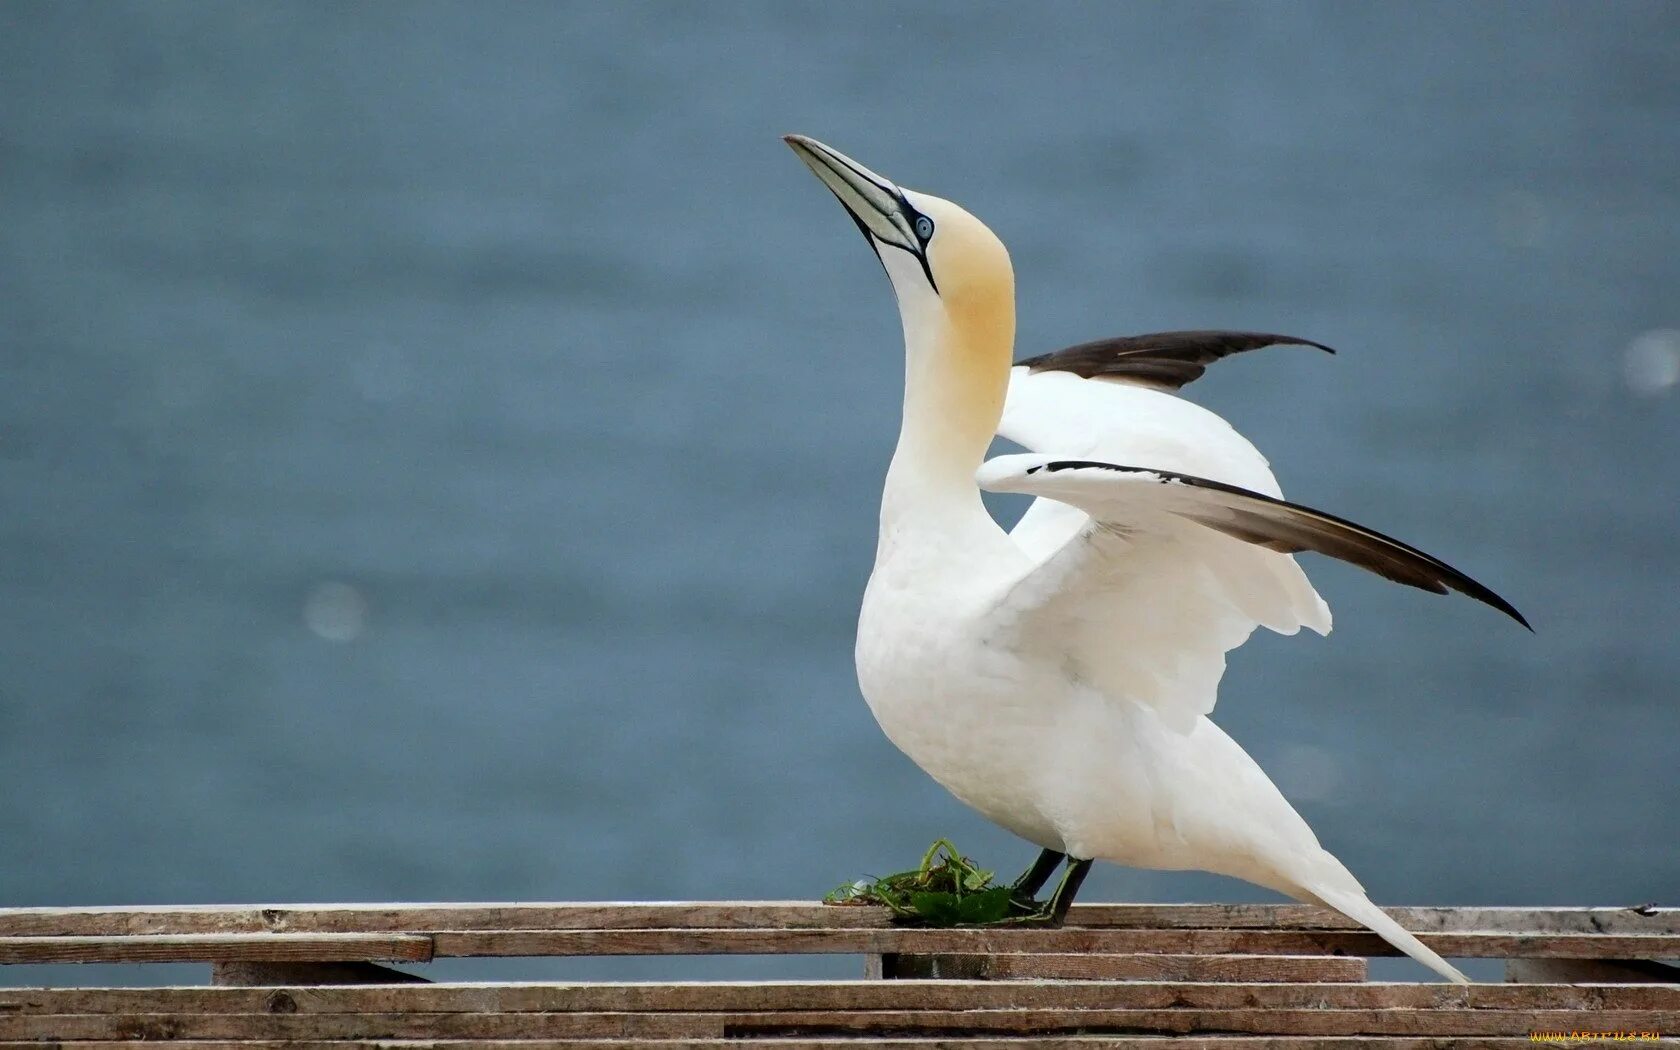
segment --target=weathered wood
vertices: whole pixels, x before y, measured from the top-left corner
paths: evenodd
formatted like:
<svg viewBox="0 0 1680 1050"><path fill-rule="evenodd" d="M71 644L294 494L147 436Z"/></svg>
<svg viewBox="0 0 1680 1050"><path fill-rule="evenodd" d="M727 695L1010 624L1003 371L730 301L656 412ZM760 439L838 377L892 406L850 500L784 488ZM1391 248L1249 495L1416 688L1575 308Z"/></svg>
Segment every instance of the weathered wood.
<svg viewBox="0 0 1680 1050"><path fill-rule="evenodd" d="M1391 913L1444 955L1505 957L1510 977L1659 983L1370 984L1363 956L1395 954L1381 939L1327 911L1298 905L1232 906L1084 905L1065 928L918 929L894 926L882 910L773 902L672 904L377 905L104 909L0 909L0 962L211 961L218 987L152 989L0 989L0 1050L57 1044L82 1050L140 1038L196 1047L340 1047L347 1040L412 1042L441 1047L721 1046L745 1039L774 1039L779 1049L855 1046L1106 1047L1160 1048L1162 1037L1190 1037L1173 1050L1281 1050L1529 1046L1532 1031L1680 1033L1680 970L1650 960L1680 958L1680 913L1672 909L1396 909ZM863 952L890 981L434 985L373 961L424 961L436 956L681 954ZM981 980L907 980L918 967L930 975Z"/></svg>
<svg viewBox="0 0 1680 1050"><path fill-rule="evenodd" d="M1190 1034L1524 1036L1536 1030L1680 1031L1680 1011L1610 1011L1409 1009L1175 1009L1019 1010L798 1010L763 1012L715 1011L702 1012L344 1013L27 1015L0 1018L0 1040L47 1039L66 1041L97 1039L222 1039L653 1038L764 1038L851 1034L967 1036L1025 1034Z"/></svg>
<svg viewBox="0 0 1680 1050"><path fill-rule="evenodd" d="M580 903L470 903L235 905L0 909L0 936L301 932L427 932L439 930L499 930L759 928L803 929L888 927L893 923L883 908L826 905L810 902L584 902ZM1413 932L1680 934L1680 908L1475 908L1399 907L1386 911ZM1299 904L1194 905L1076 904L1069 915L1069 927L1121 929L1359 929L1358 925L1327 909Z"/></svg>
<svg viewBox="0 0 1680 1050"><path fill-rule="evenodd" d="M295 960L312 962L382 960L427 961L432 958L432 943L429 937L397 934L191 934L187 935L0 937L0 963L160 962L282 961Z"/></svg>
<svg viewBox="0 0 1680 1050"><path fill-rule="evenodd" d="M1312 1038L1281 1035L1191 1035L1173 1038L1169 1050L1439 1050L1448 1047L1473 1047L1477 1050L1534 1050L1535 1041L1528 1037L1483 1037L1471 1042L1448 1037L1382 1037L1378 1035L1321 1035ZM881 1037L873 1035L865 1045L880 1050L1095 1050L1168 1050L1162 1036L1119 1037L1115 1035L1054 1035L1050 1037ZM429 1038L421 1043L402 1043L408 1047L424 1047L428 1050L628 1050L639 1047L672 1050L737 1050L744 1044L735 1038L683 1038L679 1040L648 1040L644 1038L565 1038L561 1040L457 1040ZM186 1050L343 1050L344 1042L318 1040L176 1040L169 1045ZM775 1038L775 1050L858 1050L858 1037L810 1038ZM76 1050L131 1050L133 1043L126 1040L89 1040L75 1043ZM51 1043L29 1042L0 1042L0 1050L40 1050ZM1680 1040L1634 1043L1640 1047L1674 1047Z"/></svg>
<svg viewBox="0 0 1680 1050"><path fill-rule="evenodd" d="M251 987L375 984L430 983L428 978L369 962L217 962L212 964L211 985L216 986Z"/></svg>
<svg viewBox="0 0 1680 1050"><path fill-rule="evenodd" d="M900 979L918 978L984 980L1063 979L1126 981L1308 982L1361 982L1367 980L1369 965L1363 957L1263 955L1108 954L1025 953L1021 954L924 955L894 954L867 957L866 977Z"/></svg>
<svg viewBox="0 0 1680 1050"><path fill-rule="evenodd" d="M1072 928L991 927L950 929L899 928L799 930L762 929L469 931L440 931L432 935L436 957L710 954L912 953L917 954L1030 953L1345 955L1384 956L1401 954L1374 934L1361 931L1303 930L1149 930ZM1419 939L1447 957L1680 958L1680 935L1425 933Z"/></svg>
<svg viewBox="0 0 1680 1050"><path fill-rule="evenodd" d="M614 983L434 984L269 988L212 987L73 989L0 989L0 1016L165 1013L463 1013L486 1014L593 1012L854 1010L860 1012L915 1009L1055 1010L1200 1008L1205 1009L1442 1009L1500 1011L1615 1010L1680 1011L1680 985L1469 985L1394 983L1318 984L1055 981L867 981Z"/></svg>
<svg viewBox="0 0 1680 1050"><path fill-rule="evenodd" d="M404 932L443 930L780 928L883 927L892 925L891 915L885 908L829 906L814 902L572 902L558 903L302 904L298 905L0 909L0 935L102 935L116 933Z"/></svg>
<svg viewBox="0 0 1680 1050"><path fill-rule="evenodd" d="M296 988L288 1012L464 1012L497 1013L565 1011L748 1010L826 1009L893 1010L921 1006L951 1009L1086 1009L1098 1007L1151 1008L1172 1006L1305 1008L1309 1007L1526 1010L1541 1009L1680 1009L1680 985L1577 986L1573 985L1319 984L1310 985L1060 982L1018 982L893 981L755 982L353 986ZM230 988L171 988L167 989L0 989L0 1015L29 1013L174 1012L258 1013L273 1010L267 990Z"/></svg>
<svg viewBox="0 0 1680 1050"><path fill-rule="evenodd" d="M220 961L424 961L433 957L818 953L915 954L1075 953L1199 955L1395 955L1396 951L1373 934L1363 931L1038 928L1015 927L963 929L872 928L860 929L717 929L442 931L432 934L217 934L116 936L0 937L0 963ZM1680 935L1476 933L1421 933L1420 940L1448 957L1627 959L1680 958Z"/></svg>

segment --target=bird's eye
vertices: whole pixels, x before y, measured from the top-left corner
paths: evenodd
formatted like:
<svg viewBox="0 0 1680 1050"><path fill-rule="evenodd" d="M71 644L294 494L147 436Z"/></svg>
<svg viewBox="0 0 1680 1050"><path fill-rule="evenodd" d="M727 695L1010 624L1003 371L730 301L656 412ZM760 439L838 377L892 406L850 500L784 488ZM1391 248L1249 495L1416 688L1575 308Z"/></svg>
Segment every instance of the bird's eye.
<svg viewBox="0 0 1680 1050"><path fill-rule="evenodd" d="M934 222L928 217L924 215L917 217L914 226L917 236L924 242L930 239L934 231Z"/></svg>

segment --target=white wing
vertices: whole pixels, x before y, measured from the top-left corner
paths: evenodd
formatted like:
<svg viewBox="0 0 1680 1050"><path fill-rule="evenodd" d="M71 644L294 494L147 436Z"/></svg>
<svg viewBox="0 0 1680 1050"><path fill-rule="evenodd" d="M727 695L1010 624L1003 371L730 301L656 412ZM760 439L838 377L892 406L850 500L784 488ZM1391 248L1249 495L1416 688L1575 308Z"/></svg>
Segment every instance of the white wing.
<svg viewBox="0 0 1680 1050"><path fill-rule="evenodd" d="M1040 497L1010 534L1045 570L1013 597L1024 644L1040 638L1076 654L1085 675L1106 691L1152 704L1180 729L1214 708L1227 651L1241 645L1258 625L1290 635L1305 625L1323 635L1331 629L1330 611L1290 556L1252 547L1183 520L1157 519L1157 531L1124 539L1111 533L1087 532L1091 523L1085 510L1063 501ZM1159 390L1110 379L1086 379L1067 371L1032 372L1019 365L1013 369L999 434L1031 450L1057 453L1057 458L1149 465L1224 481L1271 496L1280 491L1263 455L1213 412ZM1079 543L1052 568L1050 559L1072 543Z"/></svg>
<svg viewBox="0 0 1680 1050"><path fill-rule="evenodd" d="M1406 545L1306 508L1278 512L1281 491L1263 455L1218 415L1161 390L1127 381L1014 367L999 434L1045 456L997 458L982 468L981 487L1039 495L1010 536L1040 563L998 610L1000 630L1013 631L1019 643L1054 645L1071 654L1079 672L1108 692L1150 703L1180 729L1214 708L1227 652L1244 642L1258 625L1289 635L1304 626L1323 634L1332 626L1329 611L1289 552L1313 548L1417 586L1463 589L1512 613L1492 592ZM1182 474L1198 484L1140 484L1141 473L1090 470L1025 473L1054 459L1153 468L1155 478ZM1238 501L1243 522L1220 519L1198 501L1217 498ZM1329 523L1340 523L1356 533L1336 532Z"/></svg>
<svg viewBox="0 0 1680 1050"><path fill-rule="evenodd" d="M1186 731L1213 707L1225 654L1267 619L1266 592L1280 586L1280 575L1269 570L1293 551L1312 550L1356 564L1398 582L1441 593L1454 589L1493 606L1528 626L1516 610L1486 587L1420 550L1352 522L1262 493L1180 472L1034 454L997 457L982 466L977 481L987 490L1024 493L1063 502L1088 514L1086 526L1011 588L996 609L994 627L1023 647L1058 646L1072 660L1071 673L1094 681L1105 691L1153 704L1168 722Z"/></svg>
<svg viewBox="0 0 1680 1050"><path fill-rule="evenodd" d="M1255 447L1218 415L1169 393L1116 379L1087 379L1066 371L1031 371L1024 364L1012 368L1004 413L997 433L1033 451L1056 452L1064 457L1143 464L1219 480L1277 497L1282 494L1266 460ZM1011 534L1031 551L1047 553L1071 536L1085 517L1051 501L1037 500ZM1046 528L1048 519L1064 523L1058 531Z"/></svg>
<svg viewBox="0 0 1680 1050"><path fill-rule="evenodd" d="M1308 347L1334 354L1332 347L1291 335L1249 331L1195 330L1158 332L1096 340L1027 359L1012 369L1001 435L1035 451L1055 451L1103 461L1147 464L1226 481L1270 495L1281 494L1261 453L1217 415L1168 394L1201 377L1207 366L1229 356L1274 346ZM1052 500L1037 500L1010 535L1031 552L1045 557L1083 527L1085 515ZM1298 571L1276 566L1293 601L1304 602L1294 619L1323 633L1329 630L1329 613Z"/></svg>

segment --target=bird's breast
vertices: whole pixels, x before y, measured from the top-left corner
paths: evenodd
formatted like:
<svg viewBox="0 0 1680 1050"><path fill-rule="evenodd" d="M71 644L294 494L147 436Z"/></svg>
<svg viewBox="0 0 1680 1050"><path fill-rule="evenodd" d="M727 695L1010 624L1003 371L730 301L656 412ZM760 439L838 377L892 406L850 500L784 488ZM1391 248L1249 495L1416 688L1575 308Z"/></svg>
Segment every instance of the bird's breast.
<svg viewBox="0 0 1680 1050"><path fill-rule="evenodd" d="M894 744L949 791L993 821L1040 845L1060 848L1061 836L1043 805L1045 757L1053 751L1055 697L1015 653L992 644L982 633L982 622L958 596L939 601L872 581L860 619L855 656L860 688L880 726Z"/></svg>

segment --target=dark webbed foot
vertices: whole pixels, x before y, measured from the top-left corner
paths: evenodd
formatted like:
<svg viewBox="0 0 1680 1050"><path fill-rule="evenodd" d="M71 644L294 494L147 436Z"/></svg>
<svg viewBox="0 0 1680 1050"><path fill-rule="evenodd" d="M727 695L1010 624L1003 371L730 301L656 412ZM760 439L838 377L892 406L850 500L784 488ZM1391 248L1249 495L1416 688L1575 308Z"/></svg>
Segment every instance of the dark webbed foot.
<svg viewBox="0 0 1680 1050"><path fill-rule="evenodd" d="M1034 863L1012 886L1012 906L1018 914L1011 921L1020 923L1059 926L1064 922L1070 907L1093 862L1089 859L1080 860L1051 849L1045 849ZM1065 860L1069 863L1049 902L1040 902L1034 899L1059 864Z"/></svg>

